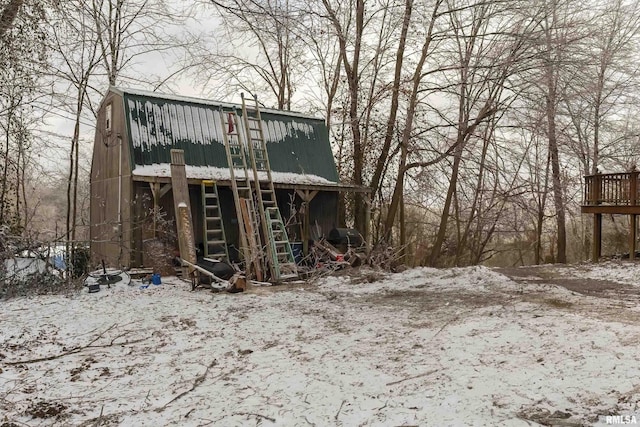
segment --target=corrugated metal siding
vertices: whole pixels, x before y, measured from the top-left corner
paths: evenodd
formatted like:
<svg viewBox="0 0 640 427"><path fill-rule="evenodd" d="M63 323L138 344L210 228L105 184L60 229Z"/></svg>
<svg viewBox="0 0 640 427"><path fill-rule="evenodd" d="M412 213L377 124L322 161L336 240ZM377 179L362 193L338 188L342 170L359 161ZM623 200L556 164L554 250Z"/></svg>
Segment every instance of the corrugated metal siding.
<svg viewBox="0 0 640 427"><path fill-rule="evenodd" d="M219 106L209 103L203 104L124 93L125 115L133 157L133 164L138 165L150 165L156 163L170 163L170 149L175 148L184 149L186 165L228 168L223 141L223 132ZM334 182L339 182L326 128L322 120L294 116L290 113L282 114L262 112L263 128L272 171L312 174L320 176ZM245 129L240 130L241 135L246 135ZM225 113L231 110L225 106Z"/></svg>

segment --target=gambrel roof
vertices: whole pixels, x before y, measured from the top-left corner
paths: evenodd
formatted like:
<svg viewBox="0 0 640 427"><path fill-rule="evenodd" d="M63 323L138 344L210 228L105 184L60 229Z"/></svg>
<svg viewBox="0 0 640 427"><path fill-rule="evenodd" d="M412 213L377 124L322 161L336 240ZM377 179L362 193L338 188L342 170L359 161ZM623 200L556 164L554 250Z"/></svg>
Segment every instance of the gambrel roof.
<svg viewBox="0 0 640 427"><path fill-rule="evenodd" d="M197 174L191 178L224 179L228 172L227 159L224 144L222 115L234 111L241 117L242 113L240 105L201 99L112 87L110 90L122 96L124 105L125 121L131 153L133 174L140 176L162 176L170 163L170 150L174 148L183 149L188 173ZM301 182L334 184L338 183L338 176L330 145L327 128L323 120L302 114L261 108L264 134L275 183L281 177L293 183L299 177ZM246 134L242 119L239 134ZM253 105L252 99L247 105Z"/></svg>

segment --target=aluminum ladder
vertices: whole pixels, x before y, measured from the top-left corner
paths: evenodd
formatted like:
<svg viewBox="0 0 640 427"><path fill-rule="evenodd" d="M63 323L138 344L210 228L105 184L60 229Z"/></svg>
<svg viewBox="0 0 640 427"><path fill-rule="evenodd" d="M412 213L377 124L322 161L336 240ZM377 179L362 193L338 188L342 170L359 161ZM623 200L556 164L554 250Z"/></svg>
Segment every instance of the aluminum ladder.
<svg viewBox="0 0 640 427"><path fill-rule="evenodd" d="M256 192L262 230L262 234L265 240L266 252L271 281L277 282L298 277L297 267L290 242L287 233L277 202L262 124L262 120L257 99L254 95L254 108L253 115L249 116L245 100L244 94L241 94L242 100L242 116L244 121L249 155L254 176L253 184Z"/></svg>
<svg viewBox="0 0 640 427"><path fill-rule="evenodd" d="M219 200L216 182L211 180L202 180L201 187L204 225L204 234L203 239L204 245L204 257L220 260L229 261L229 257L223 220Z"/></svg>
<svg viewBox="0 0 640 427"><path fill-rule="evenodd" d="M262 257L260 250L260 239L250 179L247 165L245 148L242 143L238 116L236 111L224 111L220 108L219 112L223 131L223 137L230 174L230 178L239 231L240 252L244 262L247 277L255 276L258 281L263 280Z"/></svg>

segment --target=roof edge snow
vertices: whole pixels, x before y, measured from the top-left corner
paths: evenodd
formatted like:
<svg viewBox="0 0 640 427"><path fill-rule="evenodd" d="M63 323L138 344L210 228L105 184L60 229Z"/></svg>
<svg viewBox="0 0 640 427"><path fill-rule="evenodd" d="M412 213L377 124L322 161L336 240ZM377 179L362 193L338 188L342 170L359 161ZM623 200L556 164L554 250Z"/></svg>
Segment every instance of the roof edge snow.
<svg viewBox="0 0 640 427"><path fill-rule="evenodd" d="M243 106L240 104L211 100L195 97L171 94L127 88L115 86L110 86L109 90L121 96L128 94L136 96L141 96L165 100L214 106L232 109L234 108L240 110ZM314 120L324 121L324 119L314 116L298 112L260 107L261 113L266 113L282 115ZM253 104L247 105L247 109L253 111Z"/></svg>

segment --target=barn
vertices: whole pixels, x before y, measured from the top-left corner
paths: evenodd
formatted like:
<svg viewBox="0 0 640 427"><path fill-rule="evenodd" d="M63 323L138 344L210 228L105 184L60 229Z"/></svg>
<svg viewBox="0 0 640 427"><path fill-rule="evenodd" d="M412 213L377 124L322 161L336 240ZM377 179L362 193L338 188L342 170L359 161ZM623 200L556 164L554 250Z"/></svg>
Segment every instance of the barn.
<svg viewBox="0 0 640 427"><path fill-rule="evenodd" d="M183 150L188 196L196 246L207 252L207 195L215 188L226 255L233 262L241 260L241 246L238 216L232 185L237 180L237 170L230 168L224 141L231 126L227 114L242 116L241 105L116 87L110 87L98 110L90 180L90 232L92 259L96 262L104 260L107 265L128 268L150 266L147 242L156 241L165 226L176 219L171 176L172 151ZM260 108L261 122L275 196L291 243L306 252L309 242L321 238L340 225L338 204L340 192L358 192L368 194L368 188L340 184L324 120L298 113ZM249 135L246 122L239 120L234 131L239 135Z"/></svg>

